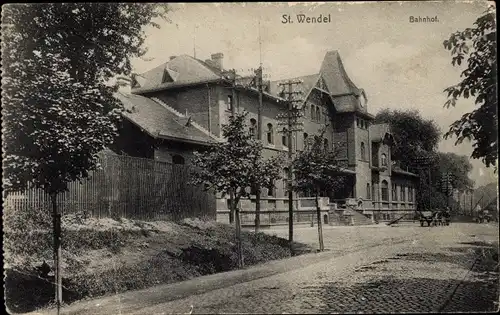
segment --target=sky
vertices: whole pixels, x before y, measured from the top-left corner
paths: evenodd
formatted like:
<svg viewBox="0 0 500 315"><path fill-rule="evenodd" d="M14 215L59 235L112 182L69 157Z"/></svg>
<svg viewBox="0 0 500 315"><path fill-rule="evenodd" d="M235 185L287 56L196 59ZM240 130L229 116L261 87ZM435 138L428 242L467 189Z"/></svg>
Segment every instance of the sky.
<svg viewBox="0 0 500 315"><path fill-rule="evenodd" d="M365 90L368 98L368 110L375 115L380 109L418 109L424 118L435 120L443 133L447 131L450 124L475 107L472 100L460 100L455 108L446 109L442 106L447 99L443 89L460 81L460 73L465 69L451 66L450 52L445 50L442 43L454 32L473 26L474 21L487 9L488 1L455 2L455 1L439 2L365 2L291 3L256 3L184 4L180 3L172 4L171 21L160 21L161 29L147 27L145 45L149 50L145 57L133 61L134 72L142 73L169 60L170 56L185 54L208 60L211 54L220 52L224 54L224 68L237 70L240 75L248 74L262 62L266 74L273 80L277 80L318 73L325 53L330 50L338 50L348 74L354 83ZM471 160L473 167L470 177L480 186L498 180L492 169L488 169L478 160ZM440 141L439 150L470 156L473 146L468 141L455 147L455 138ZM323 16L330 17L330 23L314 24L297 23L296 14L305 14L312 17ZM409 23L410 17L437 17L437 22L421 23ZM290 15L292 23L283 23L283 15Z"/></svg>

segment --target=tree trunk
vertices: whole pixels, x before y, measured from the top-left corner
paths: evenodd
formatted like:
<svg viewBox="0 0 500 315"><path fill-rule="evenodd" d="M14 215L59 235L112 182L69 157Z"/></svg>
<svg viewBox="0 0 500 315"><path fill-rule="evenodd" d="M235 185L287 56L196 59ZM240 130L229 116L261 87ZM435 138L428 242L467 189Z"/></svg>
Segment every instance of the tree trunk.
<svg viewBox="0 0 500 315"><path fill-rule="evenodd" d="M319 250L322 251L324 250L323 236L322 231L321 212L320 210L318 196L318 191L315 195L315 201L317 213L318 234L319 240Z"/></svg>
<svg viewBox="0 0 500 315"><path fill-rule="evenodd" d="M58 212L57 205L57 193L53 193L49 196L51 197L53 222L53 228L54 256L54 263L55 285L55 300L57 307L57 314L61 313L60 312L60 308L62 303L62 277L60 268L61 262L61 216Z"/></svg>
<svg viewBox="0 0 500 315"><path fill-rule="evenodd" d="M235 208L233 204L234 204L234 193L231 189L229 195L230 195L229 202L229 222L231 225L234 221L234 210Z"/></svg>
<svg viewBox="0 0 500 315"><path fill-rule="evenodd" d="M256 198L255 217L255 233L258 233L260 228L260 196L261 192L260 190L260 186L257 187Z"/></svg>
<svg viewBox="0 0 500 315"><path fill-rule="evenodd" d="M237 250L238 267L242 269L244 265L243 260L242 246L241 233L241 227L240 220L239 209L237 205L239 198L237 198L233 206L234 207L235 219L236 238Z"/></svg>

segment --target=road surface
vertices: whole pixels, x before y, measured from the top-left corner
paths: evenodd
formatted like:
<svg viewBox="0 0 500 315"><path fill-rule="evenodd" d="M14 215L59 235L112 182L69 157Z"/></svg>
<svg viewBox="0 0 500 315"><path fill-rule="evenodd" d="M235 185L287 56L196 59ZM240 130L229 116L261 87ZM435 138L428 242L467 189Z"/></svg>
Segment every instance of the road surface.
<svg viewBox="0 0 500 315"><path fill-rule="evenodd" d="M431 312L457 312L492 311L498 309L498 242L499 234L497 225L455 223L450 226L434 227L421 227L417 223L391 227L381 225L369 227L325 227L324 234L326 252L306 255L269 263L248 269L207 276L172 285L166 285L94 300L75 303L63 309L62 314L179 314L270 313L274 314L293 313L346 313ZM317 245L317 227L299 228L295 231L295 240ZM287 230L278 228L265 232L287 237Z"/></svg>

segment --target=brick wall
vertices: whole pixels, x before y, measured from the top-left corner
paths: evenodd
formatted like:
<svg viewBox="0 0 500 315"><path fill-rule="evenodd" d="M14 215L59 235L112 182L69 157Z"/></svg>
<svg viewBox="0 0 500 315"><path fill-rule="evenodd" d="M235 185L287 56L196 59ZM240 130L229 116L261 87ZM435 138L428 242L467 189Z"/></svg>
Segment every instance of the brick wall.
<svg viewBox="0 0 500 315"><path fill-rule="evenodd" d="M187 113L194 121L214 134L220 136L219 112L218 107L218 101L220 92L217 86L211 85L198 85L181 89L162 91L147 96L153 97L157 97L170 106L183 114Z"/></svg>

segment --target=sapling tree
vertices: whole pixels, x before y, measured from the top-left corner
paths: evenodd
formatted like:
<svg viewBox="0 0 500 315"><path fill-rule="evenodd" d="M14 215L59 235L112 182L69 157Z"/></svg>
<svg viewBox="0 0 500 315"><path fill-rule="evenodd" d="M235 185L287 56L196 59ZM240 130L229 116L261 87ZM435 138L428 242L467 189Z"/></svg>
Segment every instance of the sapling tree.
<svg viewBox="0 0 500 315"><path fill-rule="evenodd" d="M225 141L214 144L211 148L204 152L196 152L193 161L195 168L192 172L192 178L191 183L195 185L203 185L205 190L212 190L224 196L229 196L230 217L234 217L234 221L236 229L236 238L239 268L243 267L243 262L241 238L241 228L238 204L242 198L250 197L250 189L251 185L258 183L266 187L271 185L274 180L279 179L282 160L281 156L264 159L262 155L262 144L253 138L246 130L245 122L247 113L235 113L229 117L229 123L222 126L222 133Z"/></svg>
<svg viewBox="0 0 500 315"><path fill-rule="evenodd" d="M319 246L319 250L323 251L324 247L322 231L321 212L319 205L319 199L321 191L336 191L344 182L344 177L341 172L341 168L338 162L338 147L331 149L324 146L324 135L327 127L324 127L319 134L310 137L310 142L304 151L300 152L293 161L294 178L293 183L293 189L298 192L312 192L315 198L315 202L317 217Z"/></svg>
<svg viewBox="0 0 500 315"><path fill-rule="evenodd" d="M4 178L3 182L5 191L22 191L28 187L41 188L50 196L52 206L54 235L54 260L56 284L56 300L58 312L62 301L61 276L59 268L61 256L61 212L56 201L59 194L67 190L67 183L87 178L90 171L99 167L97 153L113 142L116 131L115 123L119 119L122 106L113 96L117 88L107 83L116 75L128 75L131 71L131 58L143 56L146 52L142 46L145 35L143 27L150 24L159 27L153 20L158 17L166 17L167 11L164 4L92 3L50 3L46 4L14 4L3 6L2 19L2 138Z"/></svg>

